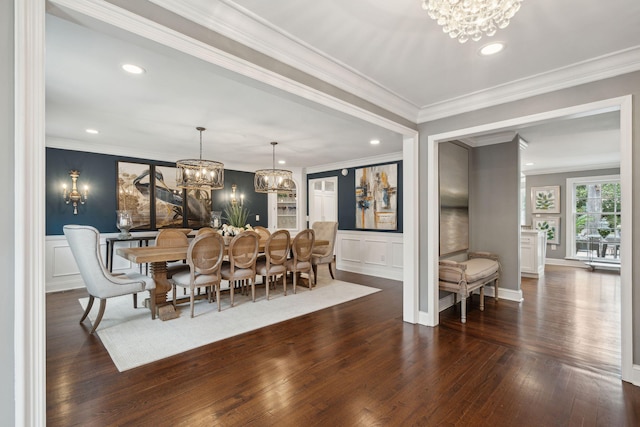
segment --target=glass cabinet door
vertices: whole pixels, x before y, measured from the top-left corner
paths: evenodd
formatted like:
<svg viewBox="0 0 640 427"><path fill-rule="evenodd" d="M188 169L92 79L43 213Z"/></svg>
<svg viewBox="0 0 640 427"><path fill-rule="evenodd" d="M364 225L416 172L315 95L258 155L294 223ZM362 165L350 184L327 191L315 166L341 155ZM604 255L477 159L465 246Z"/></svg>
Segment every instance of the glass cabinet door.
<svg viewBox="0 0 640 427"><path fill-rule="evenodd" d="M278 193L277 196L276 210L277 218L277 229L297 229L297 194L295 189L290 193Z"/></svg>

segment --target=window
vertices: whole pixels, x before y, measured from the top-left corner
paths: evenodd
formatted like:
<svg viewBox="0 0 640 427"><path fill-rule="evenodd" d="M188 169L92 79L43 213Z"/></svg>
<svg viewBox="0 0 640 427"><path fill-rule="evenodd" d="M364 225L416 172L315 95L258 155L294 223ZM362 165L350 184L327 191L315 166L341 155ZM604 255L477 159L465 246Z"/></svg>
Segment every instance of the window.
<svg viewBox="0 0 640 427"><path fill-rule="evenodd" d="M571 201L566 204L572 208L567 211L568 228L567 237L567 256L590 261L619 262L620 238L622 224L621 217L621 200L620 177L612 176L573 178L567 180L567 187L570 191Z"/></svg>

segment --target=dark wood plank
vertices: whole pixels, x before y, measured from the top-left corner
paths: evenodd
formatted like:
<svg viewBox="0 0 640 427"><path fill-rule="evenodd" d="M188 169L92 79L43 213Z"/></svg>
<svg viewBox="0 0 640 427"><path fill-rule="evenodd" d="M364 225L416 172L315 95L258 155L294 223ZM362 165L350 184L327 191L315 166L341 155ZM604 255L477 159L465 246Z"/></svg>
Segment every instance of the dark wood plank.
<svg viewBox="0 0 640 427"><path fill-rule="evenodd" d="M470 306L466 325L459 324L459 309L451 308L441 313L441 326L430 328L402 322L402 284L384 279L337 271L339 279L381 288L382 292L213 344L119 374L98 337L89 335L89 326L77 324L82 312L77 300L84 290L47 295L47 422L49 426L94 425L474 425L637 425L640 421L640 390L620 380L619 275L548 266L544 280L523 280L524 303L487 299L485 311L479 312L477 295Z"/></svg>

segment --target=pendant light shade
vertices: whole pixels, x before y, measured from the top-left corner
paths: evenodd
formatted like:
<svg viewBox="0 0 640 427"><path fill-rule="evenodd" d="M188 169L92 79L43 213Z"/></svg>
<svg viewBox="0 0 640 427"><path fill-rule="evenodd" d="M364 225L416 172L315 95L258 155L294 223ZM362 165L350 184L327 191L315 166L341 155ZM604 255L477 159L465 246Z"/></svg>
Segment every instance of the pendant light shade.
<svg viewBox="0 0 640 427"><path fill-rule="evenodd" d="M224 164L216 161L202 159L202 132L207 129L203 127L196 128L200 133L200 155L199 159L184 159L176 162L177 171L176 176L176 183L179 188L203 190L211 190L222 189L224 186Z"/></svg>
<svg viewBox="0 0 640 427"><path fill-rule="evenodd" d="M296 188L293 179L292 172L288 170L275 169L275 147L278 142L270 142L273 148L272 163L272 169L267 169L257 170L255 173L254 183L255 191L260 193L281 192L291 192Z"/></svg>

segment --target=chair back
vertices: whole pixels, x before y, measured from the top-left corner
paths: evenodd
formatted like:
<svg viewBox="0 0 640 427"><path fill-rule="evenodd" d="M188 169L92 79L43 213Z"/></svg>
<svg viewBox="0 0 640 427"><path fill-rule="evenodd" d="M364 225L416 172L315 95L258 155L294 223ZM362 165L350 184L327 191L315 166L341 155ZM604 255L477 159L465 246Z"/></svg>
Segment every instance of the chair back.
<svg viewBox="0 0 640 427"><path fill-rule="evenodd" d="M113 282L108 279L112 276L104 265L101 254L100 245L100 232L95 228L90 226L78 225L64 225L63 231L76 262L82 278L87 288L88 293L93 296L100 297L105 294L105 290L114 286Z"/></svg>
<svg viewBox="0 0 640 427"><path fill-rule="evenodd" d="M312 228L315 233L315 240L325 240L329 241L329 244L325 246L324 245L318 248L320 250L314 250L314 254L318 255L325 256L333 255L335 243L338 227L338 222L334 221L318 221L313 223Z"/></svg>
<svg viewBox="0 0 640 427"><path fill-rule="evenodd" d="M310 229L305 229L298 233L294 239L292 245L292 250L295 263L302 262L307 262L310 260L315 239L315 235L314 230Z"/></svg>
<svg viewBox="0 0 640 427"><path fill-rule="evenodd" d="M259 235L252 231L244 231L233 238L229 244L228 253L232 273L235 268L255 268L259 245Z"/></svg>
<svg viewBox="0 0 640 427"><path fill-rule="evenodd" d="M161 229L158 233L156 237L155 244L158 247L177 247L190 245L186 233L180 229Z"/></svg>
<svg viewBox="0 0 640 427"><path fill-rule="evenodd" d="M198 236L204 233L217 233L216 230L210 227L202 227L197 231L196 236Z"/></svg>
<svg viewBox="0 0 640 427"><path fill-rule="evenodd" d="M290 248L290 235L288 230L278 230L269 236L265 245L265 253L268 265L280 265L284 264L288 256Z"/></svg>
<svg viewBox="0 0 640 427"><path fill-rule="evenodd" d="M270 237L271 233L267 228L261 226L257 226L252 229L259 235L260 240L265 241Z"/></svg>
<svg viewBox="0 0 640 427"><path fill-rule="evenodd" d="M203 274L213 274L218 271L222 263L225 248L224 241L221 235L215 232L204 232L197 236L191 243L187 252L187 260L192 272Z"/></svg>

